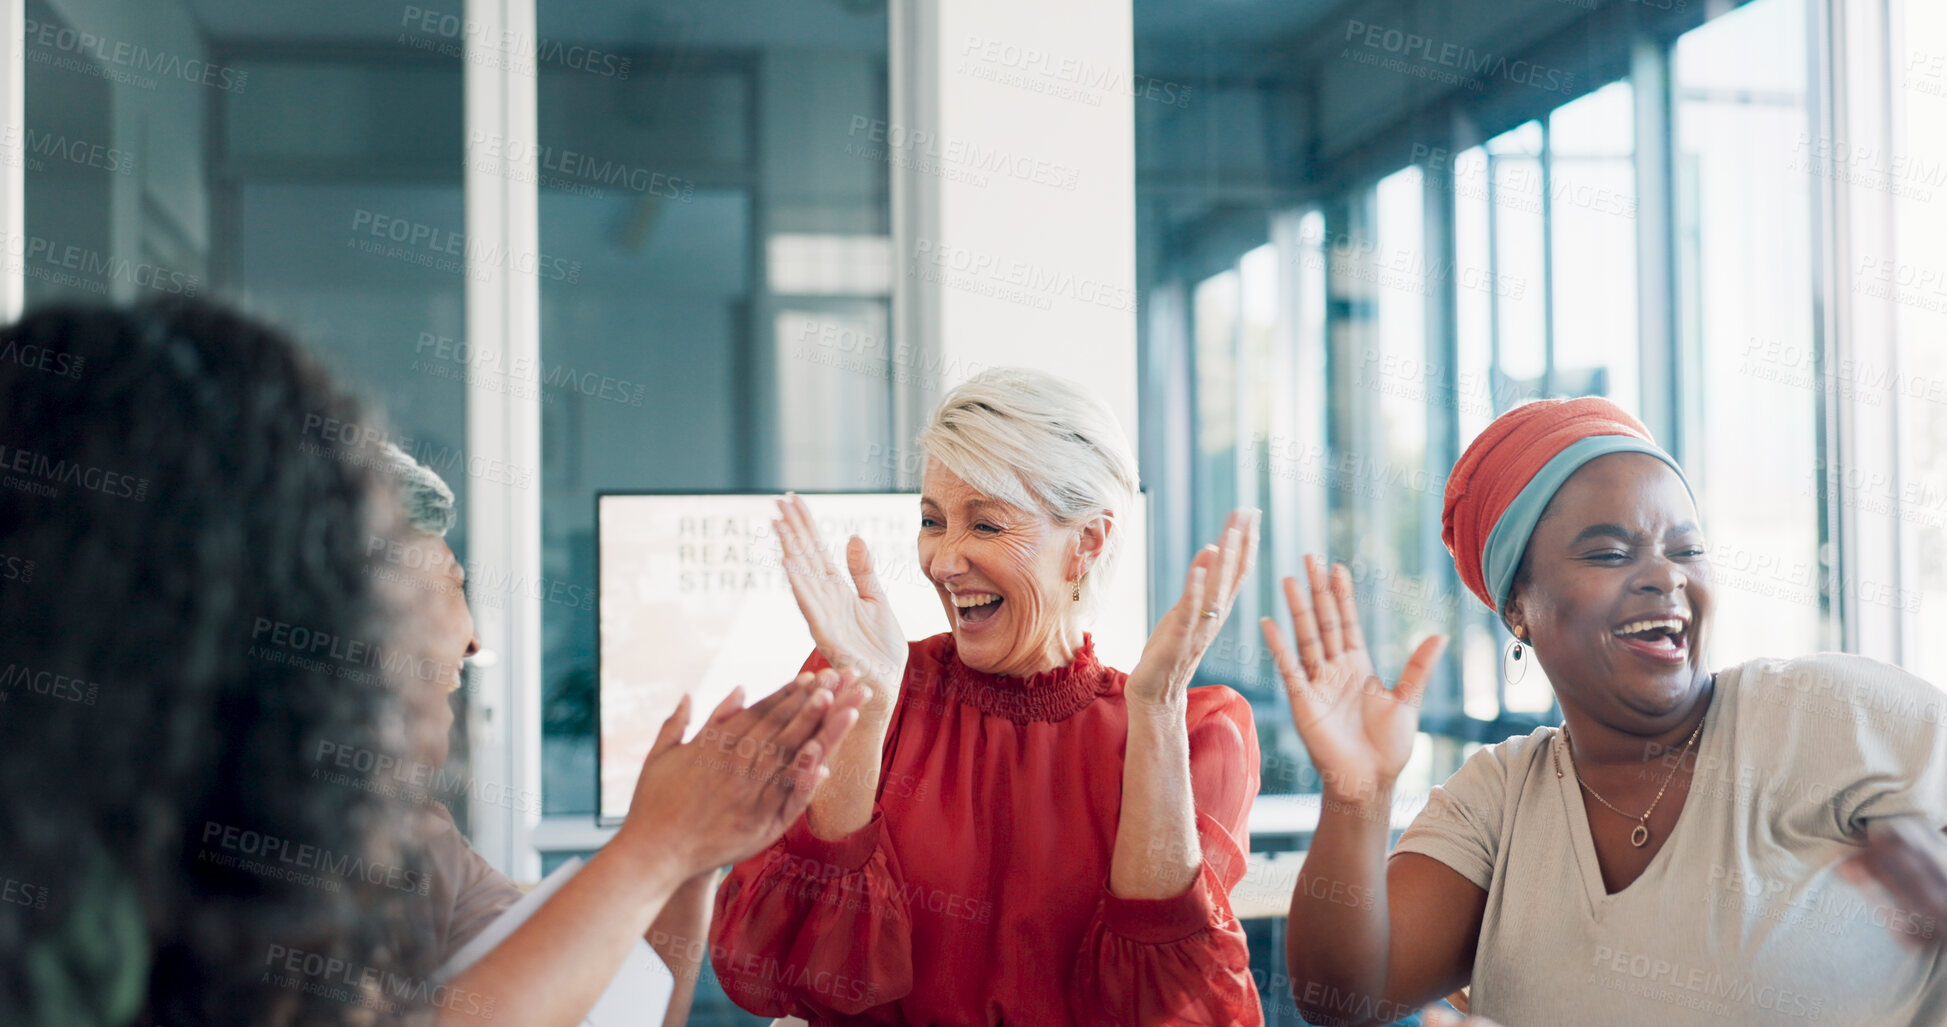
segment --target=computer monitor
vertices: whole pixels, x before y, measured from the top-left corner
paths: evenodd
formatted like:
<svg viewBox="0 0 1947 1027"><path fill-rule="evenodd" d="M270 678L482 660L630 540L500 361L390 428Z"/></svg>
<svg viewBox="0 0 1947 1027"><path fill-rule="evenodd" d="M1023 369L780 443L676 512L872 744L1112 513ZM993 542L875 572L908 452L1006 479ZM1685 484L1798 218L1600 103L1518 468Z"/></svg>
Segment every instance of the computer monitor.
<svg viewBox="0 0 1947 1027"><path fill-rule="evenodd" d="M643 761L660 727L685 692L692 694L691 736L714 707L739 684L752 702L789 682L815 647L782 571L779 542L772 530L776 493L666 494L606 492L597 495L598 599L599 820L618 824L628 810ZM947 631L945 612L917 562L918 496L910 493L805 493L805 499L836 566L843 567L843 546L853 533L862 536L909 640ZM1101 661L1126 672L1135 665L1149 631L1146 513L1141 505L1118 518L1117 530L1125 533L1115 577L1089 627Z"/></svg>

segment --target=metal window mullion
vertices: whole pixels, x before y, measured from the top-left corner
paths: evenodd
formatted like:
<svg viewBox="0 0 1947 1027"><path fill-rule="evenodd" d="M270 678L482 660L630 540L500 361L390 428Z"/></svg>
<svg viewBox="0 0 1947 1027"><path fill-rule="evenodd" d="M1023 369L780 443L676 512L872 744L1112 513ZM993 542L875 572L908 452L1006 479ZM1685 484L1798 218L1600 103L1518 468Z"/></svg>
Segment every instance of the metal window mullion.
<svg viewBox="0 0 1947 1027"><path fill-rule="evenodd" d="M1558 390L1555 347L1555 290L1552 195L1553 161L1552 133L1550 129L1550 114L1538 118L1542 139L1538 161L1541 181L1542 244L1541 275L1542 279L1544 360L1541 394L1552 397Z"/></svg>
<svg viewBox="0 0 1947 1027"><path fill-rule="evenodd" d="M1423 312L1425 365L1443 368L1450 386L1452 403L1434 404L1427 417L1428 430L1422 462L1429 486L1418 498L1419 514L1417 577L1423 583L1438 579L1444 584L1452 582L1451 563L1435 528L1441 521L1445 491L1431 484L1444 481L1458 458L1460 387L1458 336L1458 291L1465 273L1458 254L1455 192L1450 182L1422 175L1422 249L1428 256L1427 267L1448 267L1444 288L1430 290ZM1461 656L1462 646L1450 646L1442 664L1446 680L1434 696L1429 709L1440 714L1464 710L1464 669ZM1459 619L1464 613L1457 606L1440 629L1455 638L1461 637ZM1449 139L1446 150L1454 148Z"/></svg>
<svg viewBox="0 0 1947 1027"><path fill-rule="evenodd" d="M1490 288L1487 295L1489 330L1488 338L1489 354L1488 382L1490 415L1497 417L1502 413L1501 399L1504 395L1512 397L1517 390L1499 388L1500 378L1507 377L1502 369L1501 322L1502 313L1499 288ZM1486 170L1485 174L1487 251L1491 282L1499 283L1503 274L1503 262L1499 244L1500 229L1496 188L1496 158L1483 142L1482 152ZM1504 674L1497 664L1494 680L1497 712L1505 712L1507 685ZM1498 638L1501 630L1499 618L1489 614L1490 637Z"/></svg>
<svg viewBox="0 0 1947 1027"><path fill-rule="evenodd" d="M1191 285L1176 277L1149 293L1150 342L1146 372L1151 380L1151 395L1160 400L1149 408L1154 427L1149 430L1155 453L1150 466L1156 471L1150 494L1151 619L1174 603L1194 550L1194 497L1197 493L1195 366L1192 351Z"/></svg>
<svg viewBox="0 0 1947 1027"><path fill-rule="evenodd" d="M1246 282L1241 258L1232 265L1236 284L1231 345L1234 372L1232 384L1233 424L1232 466L1237 488L1233 507L1263 508L1266 498L1260 490L1252 441L1258 428L1252 421L1254 381L1269 370L1252 365L1248 342ZM1256 591L1246 588L1239 592L1235 605L1235 615L1227 619L1224 629L1242 643L1248 643L1259 615L1260 606ZM1210 531L1214 533L1218 525L1212 525Z"/></svg>
<svg viewBox="0 0 1947 1027"><path fill-rule="evenodd" d="M1895 595L1905 612L1899 627L1899 664L1919 668L1926 654L1922 641L1928 629L1922 598L1925 575L1920 566L1922 525L1902 516L1898 545L1899 555ZM1883 66L1891 70L1890 55L1907 48L1907 5L1880 0L1884 31L1882 45L1890 61ZM1897 141L1910 122L1911 111L1904 91L1894 89L1890 72L1882 79L1887 105L1889 138ZM1893 320L1891 349L1895 370L1904 371L1907 366L1902 353L1908 340L1899 334L1900 320ZM1899 412L1908 395L1896 387L1889 398L1897 425L1904 428L1904 418ZM1890 233L1896 257L1904 254L1904 234L1897 223ZM1906 463L1904 458L1895 464L1900 468L1900 495L1907 496ZM1895 431L1895 445L1909 444L1904 431ZM1921 481L1921 495L1926 494L1925 481Z"/></svg>
<svg viewBox="0 0 1947 1027"><path fill-rule="evenodd" d="M24 252L26 234L24 201L25 159L25 0L0 0L0 19L4 19L6 51L0 62L0 117L5 131L0 131L0 219L8 242L18 241ZM0 321L11 323L23 313L25 297L25 261L0 260Z"/></svg>
<svg viewBox="0 0 1947 1027"><path fill-rule="evenodd" d="M1278 256L1279 298L1273 361L1272 442L1268 442L1262 455L1269 468L1269 498L1264 529L1271 539L1271 581L1301 565L1304 552L1326 552L1327 503L1322 477L1293 465L1292 452L1326 439L1325 412L1324 298L1321 294L1323 253L1310 254L1301 228L1305 213L1298 209L1273 216L1271 233Z"/></svg>
<svg viewBox="0 0 1947 1027"><path fill-rule="evenodd" d="M918 366L941 356L942 284L923 275L906 275L901 266L920 240L939 240L943 205L939 178L920 172L921 162L894 162L888 173L893 283L889 324L894 352L912 353ZM940 119L940 64L929 57L938 52L941 13L936 4L915 0L893 0L888 6L888 120L892 125L937 126ZM912 376L915 383L900 390L893 405L893 452L905 454L930 415L933 400ZM914 461L898 458L897 487L916 491L921 472Z"/></svg>
<svg viewBox="0 0 1947 1027"><path fill-rule="evenodd" d="M1817 390L1823 466L1815 477L1830 530L1825 551L1832 554L1822 595L1827 608L1838 610L1837 625L1826 629L1844 650L1894 662L1902 656L1902 618L1862 593L1861 583L1897 581L1901 570L1896 406L1870 409L1855 402L1833 370L1855 364L1888 366L1894 351L1886 335L1897 323L1891 312L1857 302L1847 283L1859 254L1890 257L1892 232L1890 199L1853 191L1838 175L1817 178L1814 231L1815 349L1823 389ZM1885 146L1886 82L1875 93L1863 80L1885 66L1884 27L1873 7L1815 0L1808 12L1810 22L1808 130L1814 138L1843 139L1852 145ZM1876 511L1877 495L1849 496L1850 482L1882 480L1893 480L1892 510ZM1860 108L1861 97L1874 106Z"/></svg>
<svg viewBox="0 0 1947 1027"><path fill-rule="evenodd" d="M1488 316L1488 380L1490 416L1498 417L1502 412L1500 400L1503 394L1512 395L1513 391L1498 387L1497 377L1504 375L1501 346L1502 312L1499 288L1490 288L1487 292ZM1484 191L1486 196L1486 244L1491 282L1500 283L1504 274L1502 256L1498 245L1500 232L1496 184L1497 159L1483 143L1481 147L1485 171Z"/></svg>
<svg viewBox="0 0 1947 1027"><path fill-rule="evenodd" d="M1813 389L1816 463L1814 474L1820 529L1820 551L1826 583L1838 581L1851 562L1850 522L1834 484L1841 466L1845 429L1828 389ZM1820 177L1811 193L1810 255L1814 313L1812 346L1819 368L1830 366L1830 348L1838 335L1843 299L1830 294L1828 268L1834 267L1845 245L1836 228L1840 218L1836 208L1843 200L1828 178ZM1814 139L1832 122L1830 116L1833 53L1840 44L1830 38L1831 12L1827 3L1815 0L1808 4L1806 129ZM1820 587L1822 647L1848 651L1856 648L1856 623L1842 596Z"/></svg>
<svg viewBox="0 0 1947 1027"><path fill-rule="evenodd" d="M1679 398L1687 384L1682 373L1677 315L1674 162L1675 145L1669 45L1643 36L1633 43L1631 77L1634 117L1634 144L1632 151L1636 204L1640 406L1639 415L1669 452L1683 454L1689 441L1682 429Z"/></svg>
<svg viewBox="0 0 1947 1027"><path fill-rule="evenodd" d="M1847 289L1841 345L1834 355L1842 360L1823 369L1825 382L1850 429L1847 453L1870 477L1890 481L1890 509L1862 499L1854 505L1853 560L1840 587L1858 618L1856 652L1892 663L1903 656L1904 617L1872 583L1898 583L1902 570L1902 546L1907 525L1901 516L1900 389L1891 389L1888 402L1875 408L1858 402L1856 391L1840 387L1848 378L1837 371L1848 366L1896 367L1898 352L1894 337L1900 321L1891 303L1855 302ZM1831 8L1846 24L1834 28L1835 46L1844 45L1843 60L1833 63L1833 138L1868 144L1883 153L1893 152L1891 61L1884 0L1863 0ZM1887 191L1861 189L1839 176L1832 176L1834 190L1846 196L1845 220L1836 224L1848 241L1845 260L1827 269L1833 296L1850 280L1855 257L1868 253L1887 260L1895 257L1896 213L1893 197Z"/></svg>

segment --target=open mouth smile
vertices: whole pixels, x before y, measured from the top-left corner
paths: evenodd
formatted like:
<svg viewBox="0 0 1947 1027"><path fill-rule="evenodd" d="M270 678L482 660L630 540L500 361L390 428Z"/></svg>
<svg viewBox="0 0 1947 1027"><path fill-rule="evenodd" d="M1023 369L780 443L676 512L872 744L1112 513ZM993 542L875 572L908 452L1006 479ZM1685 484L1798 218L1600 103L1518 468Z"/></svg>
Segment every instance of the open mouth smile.
<svg viewBox="0 0 1947 1027"><path fill-rule="evenodd" d="M1659 616L1639 618L1615 627L1611 633L1626 650L1661 665L1681 664L1687 659L1689 647L1688 632L1688 618L1681 615L1667 614Z"/></svg>
<svg viewBox="0 0 1947 1027"><path fill-rule="evenodd" d="M966 593L948 593L955 611L955 627L970 628L992 621L1006 600L998 593L970 592Z"/></svg>

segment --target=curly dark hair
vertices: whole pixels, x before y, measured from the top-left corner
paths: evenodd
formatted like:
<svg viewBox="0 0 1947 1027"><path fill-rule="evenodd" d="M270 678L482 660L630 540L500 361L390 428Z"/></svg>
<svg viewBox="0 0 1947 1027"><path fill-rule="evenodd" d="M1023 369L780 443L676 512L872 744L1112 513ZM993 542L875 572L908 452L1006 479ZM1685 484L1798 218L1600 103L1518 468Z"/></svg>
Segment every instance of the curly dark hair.
<svg viewBox="0 0 1947 1027"><path fill-rule="evenodd" d="M177 302L129 309L62 307L39 310L0 331L0 889L0 1021L9 1024L336 1024L372 1022L423 995L429 948L407 925L424 866L405 816L371 779L322 783L321 744L404 757L404 700L373 674L348 674L362 648L378 644L390 611L364 572L365 545L395 506L358 450L322 436L321 425L372 423L374 418L293 342L271 328L208 304Z"/></svg>

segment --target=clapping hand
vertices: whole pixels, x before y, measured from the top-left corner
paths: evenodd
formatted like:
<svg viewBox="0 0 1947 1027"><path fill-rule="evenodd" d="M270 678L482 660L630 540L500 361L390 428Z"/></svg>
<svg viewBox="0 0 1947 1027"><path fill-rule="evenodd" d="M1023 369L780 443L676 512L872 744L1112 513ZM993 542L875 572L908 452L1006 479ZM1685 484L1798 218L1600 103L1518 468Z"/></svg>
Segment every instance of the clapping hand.
<svg viewBox="0 0 1947 1027"><path fill-rule="evenodd" d="M829 558L802 497L792 495L778 501L780 519L773 522L783 549L783 563L791 588L820 654L835 668L855 671L862 714L884 716L891 708L904 674L908 645L889 601L875 573L864 541L855 535L847 544L848 576L840 573Z"/></svg>
<svg viewBox="0 0 1947 1027"><path fill-rule="evenodd" d="M1388 691L1375 673L1363 637L1349 574L1342 565L1334 566L1329 579L1314 556L1305 558L1311 596L1309 603L1297 579L1285 577L1283 586L1292 617L1297 653L1279 633L1272 617L1261 620L1262 631L1286 687L1296 728L1323 780L1328 799L1360 804L1389 793L1411 754L1420 703L1429 675L1447 641L1440 634L1423 641L1412 654L1394 689Z"/></svg>
<svg viewBox="0 0 1947 1027"><path fill-rule="evenodd" d="M743 689L733 690L690 743L680 742L691 715L687 694L662 727L642 768L628 817L617 838L625 845L672 846L680 850L691 874L744 859L774 841L807 807L816 785L830 774L823 764L858 717L851 672L805 673L748 709L742 705Z"/></svg>
<svg viewBox="0 0 1947 1027"><path fill-rule="evenodd" d="M1940 946L1947 937L1947 839L1915 818L1903 817L1874 822L1869 829L1866 850L1840 864L1841 873L1858 886L1883 892L1890 907L1905 914L1887 920L1897 936L1908 945L1921 949Z"/></svg>
<svg viewBox="0 0 1947 1027"><path fill-rule="evenodd" d="M1180 600L1167 612L1149 638L1138 663L1124 686L1129 702L1160 705L1183 702L1189 683L1206 650L1218 635L1253 564L1257 546L1260 511L1241 509L1231 512L1218 544L1208 545L1193 559Z"/></svg>

